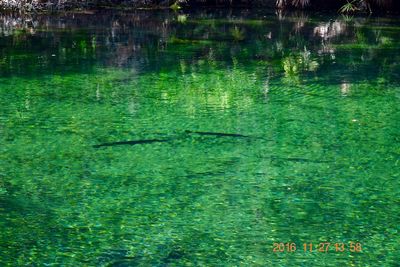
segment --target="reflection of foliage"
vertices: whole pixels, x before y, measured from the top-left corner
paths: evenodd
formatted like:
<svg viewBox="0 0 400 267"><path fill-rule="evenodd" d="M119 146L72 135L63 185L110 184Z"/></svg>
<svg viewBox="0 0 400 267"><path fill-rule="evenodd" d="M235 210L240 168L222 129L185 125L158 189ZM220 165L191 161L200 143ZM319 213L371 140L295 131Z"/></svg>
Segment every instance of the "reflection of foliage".
<svg viewBox="0 0 400 267"><path fill-rule="evenodd" d="M181 14L177 16L177 18L178 22L182 23L186 23L188 16L189 15Z"/></svg>
<svg viewBox="0 0 400 267"><path fill-rule="evenodd" d="M286 8L291 6L294 7L303 8L310 4L310 0L276 0L276 6L281 9Z"/></svg>
<svg viewBox="0 0 400 267"><path fill-rule="evenodd" d="M377 8L389 9L393 3L392 4L392 0L346 0L346 3L341 6L339 10L342 13L352 13L358 11L363 11L372 12L372 5ZM303 8L311 4L315 4L316 6L323 7L325 3L321 0L319 4L318 1L302 0L276 0L276 4L277 8L282 9L293 7L296 8ZM325 1L328 6L335 1ZM341 1L336 1L339 2Z"/></svg>
<svg viewBox="0 0 400 267"><path fill-rule="evenodd" d="M157 7L169 7L174 10L178 10L182 8L183 4L195 7L199 5L207 6L214 5L221 5L230 6L238 4L232 0L219 0L215 1L207 0L167 0L163 1L149 0L125 0L121 1L111 0L87 0L83 1L71 0L0 0L0 6L5 9L28 11L41 10L74 9L72 8L89 9L96 7L115 7L129 9L140 7L152 8ZM274 2L276 7L281 10L289 8L302 9L311 5L319 8L330 7L336 9L343 1L332 0L328 1L308 0L264 0L248 1L246 3L253 6L262 5L273 6ZM389 10L393 5L395 1L389 0L347 0L346 4L341 7L341 12L367 11L371 12L372 8Z"/></svg>
<svg viewBox="0 0 400 267"><path fill-rule="evenodd" d="M239 28L240 27L234 26L230 31L230 32L232 36L235 41L241 41L245 39L245 35L244 30Z"/></svg>
<svg viewBox="0 0 400 267"><path fill-rule="evenodd" d="M356 4L356 1L358 0L354 0L352 1L347 1L347 3L342 6L339 10L340 12L345 13L349 13L354 12L359 9L357 8Z"/></svg>
<svg viewBox="0 0 400 267"><path fill-rule="evenodd" d="M204 57L211 55L215 59L233 56L240 62L249 58L261 60L264 64L270 61L279 62L280 69L275 65L271 67L277 72L294 73L301 76L303 72L318 70L321 65L327 63L324 56L334 61L338 49L369 48L368 56L363 56L364 62L377 60L380 53L377 47L391 49L397 44L394 33L380 24L361 19L347 20L342 16L335 20L314 23L301 13L283 16L284 27L276 27L272 18L260 20L256 16L250 20L244 19L241 14L229 15L216 18L206 13L191 14L190 18L185 15L165 14L156 19L152 18L146 13L142 12L131 16L121 13L114 14L112 18L105 15L96 15L99 20L93 20L90 15L75 14L75 19L44 16L22 18L4 15L0 19L3 23L1 30L5 36L11 36L1 40L7 48L3 53L0 63L0 72L4 74L19 73L31 73L33 66L38 65L41 69L41 73L61 71L62 66L76 63L84 69L88 70L98 62L111 66L132 66L141 65L138 59L145 58L146 62L158 61L166 66L176 66L180 64L177 60L183 54ZM24 52L26 44L33 48L28 55ZM43 24L53 30L51 35L45 30ZM386 64L393 65L395 61L394 57ZM78 28L85 24L90 30ZM312 43L306 36L314 35ZM99 57L107 51L108 58ZM240 41L245 39L255 41L250 43ZM52 44L41 48L40 43ZM154 52L169 50L168 54ZM233 40L237 42L233 48L230 43ZM301 51L306 46L308 51ZM29 59L31 64L24 64ZM101 23L102 27L97 26Z"/></svg>
<svg viewBox="0 0 400 267"><path fill-rule="evenodd" d="M310 54L310 52L305 48L303 52L302 52L297 55L292 54L282 60L283 68L285 72L285 76L288 78L292 78L294 81L298 81L298 75L302 73L300 72L307 71L315 71L318 69L319 63L315 60L311 59Z"/></svg>

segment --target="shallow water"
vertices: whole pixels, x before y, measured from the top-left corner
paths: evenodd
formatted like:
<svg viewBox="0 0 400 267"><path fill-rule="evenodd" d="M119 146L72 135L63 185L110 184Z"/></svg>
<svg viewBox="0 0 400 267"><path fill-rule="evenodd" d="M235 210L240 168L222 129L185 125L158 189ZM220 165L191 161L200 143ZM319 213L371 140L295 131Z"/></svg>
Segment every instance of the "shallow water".
<svg viewBox="0 0 400 267"><path fill-rule="evenodd" d="M400 18L346 17L333 15L281 14L249 10L207 11L187 13L156 12L73 14L30 17L0 15L0 265L5 266L375 266L397 266L400 255L399 223L400 111ZM274 252L274 243L296 243L296 251ZM142 140L161 140L136 144L113 144L109 143ZM331 242L327 253L317 251L321 242ZM351 242L361 244L361 251L351 251ZM307 247L312 242L313 252Z"/></svg>

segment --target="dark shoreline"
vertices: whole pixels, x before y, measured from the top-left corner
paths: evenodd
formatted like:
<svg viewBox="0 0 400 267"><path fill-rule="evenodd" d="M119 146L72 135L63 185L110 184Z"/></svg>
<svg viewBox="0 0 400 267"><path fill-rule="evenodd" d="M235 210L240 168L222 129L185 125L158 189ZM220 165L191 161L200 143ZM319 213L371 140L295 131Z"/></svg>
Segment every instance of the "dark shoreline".
<svg viewBox="0 0 400 267"><path fill-rule="evenodd" d="M190 0L183 1L179 0L158 0L149 2L145 0L131 0L114 2L101 0L92 2L78 3L70 1L54 3L50 1L43 3L33 3L29 0L31 3L17 6L13 4L8 5L3 2L0 6L0 13L8 13L12 12L27 13L48 13L71 12L94 12L111 10L122 11L151 10L164 10L169 9L175 11L192 11L198 9L248 9L252 10L259 9L269 9L274 12L290 12L301 11L313 13L340 13L340 9L345 2L332 0L326 1L322 4L320 2L316 3L312 1L308 5L303 7L299 6L297 7L288 5L283 8L277 6L276 0L255 0L251 2L240 0L223 1L219 0L212 1ZM390 3L385 6L371 5L371 10L365 9L359 9L356 11L348 13L350 15L370 14L387 15L400 15L400 1Z"/></svg>

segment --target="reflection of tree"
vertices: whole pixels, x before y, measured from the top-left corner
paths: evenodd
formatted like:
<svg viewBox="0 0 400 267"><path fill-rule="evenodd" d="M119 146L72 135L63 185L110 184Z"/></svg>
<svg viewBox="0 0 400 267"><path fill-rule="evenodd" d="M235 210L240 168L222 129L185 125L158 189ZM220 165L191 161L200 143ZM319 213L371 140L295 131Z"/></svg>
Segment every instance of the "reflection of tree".
<svg viewBox="0 0 400 267"><path fill-rule="evenodd" d="M207 58L212 50L213 59L224 60L234 57L240 62L250 59L261 61L268 65L272 62L281 61L280 68L274 63L272 67L275 73L290 73L298 76L305 72L316 72L325 65L337 60L337 54L346 52L345 48L355 47L364 48L362 59L364 63L376 61L383 62L382 51L376 48L383 47L388 50L395 45L393 33L380 26L381 22L364 19L352 19L348 17L340 17L335 20L321 22L316 25L303 13L279 13L279 27L275 26L277 22L273 18L265 19L255 16L251 19L246 19L247 11L242 12L218 13L197 12L189 16L184 14L160 13L156 16L151 13L137 11L133 14L123 13L74 14L56 17L43 15L29 16L2 15L0 31L3 36L2 41L6 48L2 50L1 73L30 73L29 66L38 65L41 73L60 71L67 65L77 64L88 71L95 64L143 69L158 61L157 68L179 67L181 58ZM386 69L396 63L392 57L385 60ZM344 63L359 66L359 61L355 60ZM26 45L31 47L27 54ZM24 64L29 59L32 63Z"/></svg>
<svg viewBox="0 0 400 267"><path fill-rule="evenodd" d="M325 23L318 26L314 28L314 34L318 35L319 36L323 39L325 40L330 39L343 33L346 32L346 24L341 21L330 21L332 22Z"/></svg>

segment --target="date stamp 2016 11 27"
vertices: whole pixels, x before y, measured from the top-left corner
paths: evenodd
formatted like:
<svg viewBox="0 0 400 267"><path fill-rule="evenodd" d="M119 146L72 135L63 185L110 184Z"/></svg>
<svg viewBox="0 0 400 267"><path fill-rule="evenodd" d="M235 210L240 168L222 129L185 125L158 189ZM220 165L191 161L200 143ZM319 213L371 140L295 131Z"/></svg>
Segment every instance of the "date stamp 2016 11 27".
<svg viewBox="0 0 400 267"><path fill-rule="evenodd" d="M293 242L287 242L273 243L273 249L272 247L274 253L282 253L286 252L291 253L298 251L307 252L320 252L324 253L331 252L344 252L348 251L351 252L358 253L362 252L362 247L361 243L351 241L347 243L337 242L332 243L332 242L305 243L300 246Z"/></svg>

